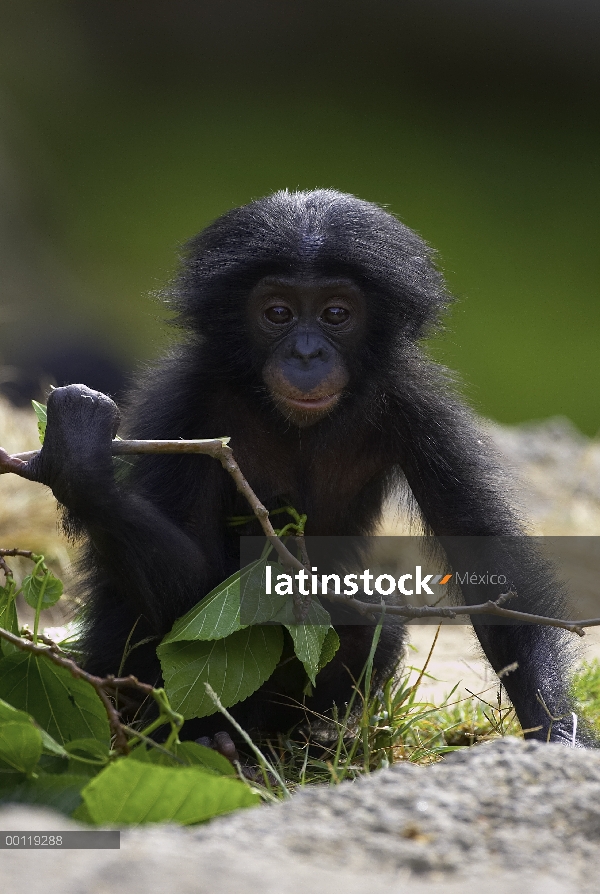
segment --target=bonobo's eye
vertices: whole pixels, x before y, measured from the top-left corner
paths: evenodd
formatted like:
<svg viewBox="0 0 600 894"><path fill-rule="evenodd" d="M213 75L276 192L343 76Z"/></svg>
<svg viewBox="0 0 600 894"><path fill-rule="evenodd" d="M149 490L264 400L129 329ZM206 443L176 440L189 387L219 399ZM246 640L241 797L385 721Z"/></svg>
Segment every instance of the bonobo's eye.
<svg viewBox="0 0 600 894"><path fill-rule="evenodd" d="M336 326L347 322L350 317L350 313L347 308L340 306L331 306L324 309L321 315L321 319L327 324Z"/></svg>
<svg viewBox="0 0 600 894"><path fill-rule="evenodd" d="M293 313L287 306L281 305L274 305L265 309L264 314L265 318L270 322L275 324L284 325L289 324L293 319Z"/></svg>

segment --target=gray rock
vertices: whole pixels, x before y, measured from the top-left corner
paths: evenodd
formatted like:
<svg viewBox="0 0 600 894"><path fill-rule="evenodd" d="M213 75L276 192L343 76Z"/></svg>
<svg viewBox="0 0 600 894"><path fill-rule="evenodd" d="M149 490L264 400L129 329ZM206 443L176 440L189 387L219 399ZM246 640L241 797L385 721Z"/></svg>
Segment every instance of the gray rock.
<svg viewBox="0 0 600 894"><path fill-rule="evenodd" d="M29 894L102 894L116 889L133 893L175 890L183 894L255 894L320 893L325 889L353 894L365 891L389 894L403 891L452 894L485 887L485 894L497 894L527 887L529 894L591 894L597 892L600 867L600 753L506 739L453 754L440 764L424 768L402 763L366 778L334 788L306 788L287 803L241 812L195 828L157 826L123 831L120 851L15 852L0 849L0 873L3 894L20 894L25 882ZM69 822L48 812L17 806L0 810L0 829L56 829L69 827Z"/></svg>
<svg viewBox="0 0 600 894"><path fill-rule="evenodd" d="M600 534L600 441L583 436L567 418L556 417L547 420L532 422L513 427L485 423L488 434L501 455L503 465L512 472L515 496L522 505L525 517L534 523L539 534L579 535Z"/></svg>

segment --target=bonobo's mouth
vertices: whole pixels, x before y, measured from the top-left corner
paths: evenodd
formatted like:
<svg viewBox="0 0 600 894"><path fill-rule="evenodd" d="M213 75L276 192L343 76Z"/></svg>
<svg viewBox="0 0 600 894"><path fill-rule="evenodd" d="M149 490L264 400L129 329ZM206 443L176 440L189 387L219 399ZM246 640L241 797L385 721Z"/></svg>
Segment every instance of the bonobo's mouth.
<svg viewBox="0 0 600 894"><path fill-rule="evenodd" d="M337 389L326 394L322 383L311 391L303 391L290 383L277 381L276 385L283 385L283 387L270 387L271 396L277 408L288 421L301 428L312 426L327 415L335 408L343 394L343 388L337 387L337 383L329 383L329 386Z"/></svg>
<svg viewBox="0 0 600 894"><path fill-rule="evenodd" d="M279 398L289 406L299 409L311 411L320 411L327 410L333 407L340 397L340 392L316 398L305 398L299 399L281 395Z"/></svg>

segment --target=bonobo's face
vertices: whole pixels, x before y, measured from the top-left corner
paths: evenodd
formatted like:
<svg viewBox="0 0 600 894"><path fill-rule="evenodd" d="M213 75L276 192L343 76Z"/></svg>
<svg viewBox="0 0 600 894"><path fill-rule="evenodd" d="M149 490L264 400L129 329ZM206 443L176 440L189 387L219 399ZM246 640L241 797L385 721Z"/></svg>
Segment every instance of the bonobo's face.
<svg viewBox="0 0 600 894"><path fill-rule="evenodd" d="M249 303L250 325L253 337L266 358L262 371L263 379L281 413L298 427L309 427L331 412L338 402L350 378L345 358L357 343L364 328L365 301L362 293L351 280L333 278L303 279L274 276L262 279L252 291Z"/></svg>

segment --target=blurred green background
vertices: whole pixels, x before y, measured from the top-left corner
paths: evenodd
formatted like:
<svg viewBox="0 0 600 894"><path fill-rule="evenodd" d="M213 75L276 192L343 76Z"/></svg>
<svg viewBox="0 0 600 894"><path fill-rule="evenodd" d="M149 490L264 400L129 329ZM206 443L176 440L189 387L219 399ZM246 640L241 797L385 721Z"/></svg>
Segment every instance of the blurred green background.
<svg viewBox="0 0 600 894"><path fill-rule="evenodd" d="M161 306L147 298L173 275L179 246L212 219L234 206L277 189L331 186L385 205L438 250L441 265L458 302L431 351L463 376L466 394L477 410L506 423L564 413L589 435L600 429L599 175L600 7L597 3L547 0L372 0L366 2L252 2L245 0L146 2L22 0L0 3L0 270L0 368L6 381L21 365L35 366L37 355L75 345L96 351L124 371L162 351L169 337Z"/></svg>

